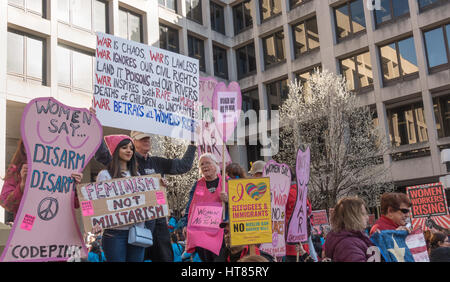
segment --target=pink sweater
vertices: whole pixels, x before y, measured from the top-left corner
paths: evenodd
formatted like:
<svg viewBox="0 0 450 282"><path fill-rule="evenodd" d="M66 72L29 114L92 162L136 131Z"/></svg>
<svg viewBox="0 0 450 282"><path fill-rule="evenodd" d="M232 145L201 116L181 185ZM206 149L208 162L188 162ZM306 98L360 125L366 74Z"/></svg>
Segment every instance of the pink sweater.
<svg viewBox="0 0 450 282"><path fill-rule="evenodd" d="M12 175L5 180L0 196L0 205L6 209L9 212L13 213L15 216L19 208L21 200L23 194L20 188L21 177L17 170L17 166L12 166L7 174ZM16 182L16 178L18 179Z"/></svg>

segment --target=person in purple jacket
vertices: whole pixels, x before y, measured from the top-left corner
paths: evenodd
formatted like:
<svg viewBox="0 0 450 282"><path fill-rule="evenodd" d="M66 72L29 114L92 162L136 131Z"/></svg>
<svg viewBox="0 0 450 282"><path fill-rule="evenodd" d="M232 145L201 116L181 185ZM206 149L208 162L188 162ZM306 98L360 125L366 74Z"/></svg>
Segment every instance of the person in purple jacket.
<svg viewBox="0 0 450 282"><path fill-rule="evenodd" d="M372 258L375 247L376 248L364 231L367 225L368 217L364 202L362 199L355 197L348 197L340 199L334 208L334 212L331 216L331 231L327 236L325 244L325 256L335 262L363 262L372 261Z"/></svg>

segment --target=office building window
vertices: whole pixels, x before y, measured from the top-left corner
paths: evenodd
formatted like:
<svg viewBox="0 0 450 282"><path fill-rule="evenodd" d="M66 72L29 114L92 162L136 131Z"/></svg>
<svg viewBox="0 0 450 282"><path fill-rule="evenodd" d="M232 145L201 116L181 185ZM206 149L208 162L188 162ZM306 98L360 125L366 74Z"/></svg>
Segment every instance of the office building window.
<svg viewBox="0 0 450 282"><path fill-rule="evenodd" d="M383 79L385 82L391 80L399 78L403 78L409 75L418 73L418 67L413 36L405 39L380 47L380 55L381 64L383 75Z"/></svg>
<svg viewBox="0 0 450 282"><path fill-rule="evenodd" d="M263 21L275 16L281 14L281 1L279 0L259 0L259 4L261 21Z"/></svg>
<svg viewBox="0 0 450 282"><path fill-rule="evenodd" d="M177 0L158 0L159 5L163 6L167 8L176 12L177 12Z"/></svg>
<svg viewBox="0 0 450 282"><path fill-rule="evenodd" d="M120 8L119 11L119 37L138 42L143 43L142 20L142 16L134 13L130 11Z"/></svg>
<svg viewBox="0 0 450 282"><path fill-rule="evenodd" d="M425 44L428 64L428 68L432 71L443 67L448 68L449 64L450 52L449 54L450 46L450 24L447 24L432 30L424 32Z"/></svg>
<svg viewBox="0 0 450 282"><path fill-rule="evenodd" d="M240 79L249 75L256 73L256 66L255 47L254 43L251 43L247 45L236 50L236 56L238 75L238 79Z"/></svg>
<svg viewBox="0 0 450 282"><path fill-rule="evenodd" d="M214 75L225 79L228 79L228 73L227 54L227 50L220 47L214 45L213 48L213 57L214 71Z"/></svg>
<svg viewBox="0 0 450 282"><path fill-rule="evenodd" d="M303 4L307 2L313 1L311 0L289 0L289 4L290 10L294 9L294 8Z"/></svg>
<svg viewBox="0 0 450 282"><path fill-rule="evenodd" d="M319 40L317 21L316 17L308 19L297 24L292 27L293 36L294 42L294 46L295 58L297 58L302 54L320 47Z"/></svg>
<svg viewBox="0 0 450 282"><path fill-rule="evenodd" d="M249 28L253 25L252 12L252 1L248 0L233 6L233 12L234 28L235 34L237 34Z"/></svg>
<svg viewBox="0 0 450 282"><path fill-rule="evenodd" d="M419 9L421 10L425 8L433 7L442 3L447 2L449 1L447 0L418 0Z"/></svg>
<svg viewBox="0 0 450 282"><path fill-rule="evenodd" d="M364 0L357 0L355 1L349 1L342 5L335 8L334 9L336 32L337 40L342 39L355 34L365 31L366 28L364 12Z"/></svg>
<svg viewBox="0 0 450 282"><path fill-rule="evenodd" d="M21 77L26 80L34 80L45 84L45 43L44 39L24 34L16 31L8 30L7 35L7 72L10 74Z"/></svg>
<svg viewBox="0 0 450 282"><path fill-rule="evenodd" d="M270 114L270 110L279 110L279 108L282 104L288 97L289 90L288 86L287 79L283 79L270 83L266 84L266 90L268 101L269 109L268 109Z"/></svg>
<svg viewBox="0 0 450 282"><path fill-rule="evenodd" d="M303 86L303 90L305 90L309 88L309 84L308 80L310 79L312 75L316 70L320 72L321 70L321 66L317 66L317 67L309 69L309 70L299 72L295 73L295 77L299 83Z"/></svg>
<svg viewBox="0 0 450 282"><path fill-rule="evenodd" d="M205 64L205 62L204 41L196 37L189 35L188 36L188 52L190 57L194 58L199 60L199 69L204 72L206 71Z"/></svg>
<svg viewBox="0 0 450 282"><path fill-rule="evenodd" d="M8 0L8 4L12 5L13 6L18 7L22 9L26 12L34 13L43 17L45 17L45 9L46 1L44 0Z"/></svg>
<svg viewBox="0 0 450 282"><path fill-rule="evenodd" d="M225 34L225 29L224 12L224 8L221 6L213 2L210 2L211 25L212 30L216 31L220 33Z"/></svg>
<svg viewBox="0 0 450 282"><path fill-rule="evenodd" d="M373 77L371 61L369 52L365 52L357 55L354 55L345 59L340 59L340 67L341 73L347 81L347 85L349 90L359 91L363 89L371 89L373 86Z"/></svg>
<svg viewBox="0 0 450 282"><path fill-rule="evenodd" d="M438 133L438 137L441 138L450 136L450 94L446 94L448 95L445 95L433 98L434 111L435 115L436 122L436 126Z"/></svg>
<svg viewBox="0 0 450 282"><path fill-rule="evenodd" d="M69 88L72 90L92 91L93 87L93 74L95 57L91 54L63 45L58 45L57 50L58 70L58 85Z"/></svg>
<svg viewBox="0 0 450 282"><path fill-rule="evenodd" d="M202 24L202 1L200 0L186 0L186 17L189 19L199 23L200 24Z"/></svg>
<svg viewBox="0 0 450 282"><path fill-rule="evenodd" d="M161 23L159 28L160 32L160 48L177 53L179 53L179 43L178 30L175 29L162 24Z"/></svg>
<svg viewBox="0 0 450 282"><path fill-rule="evenodd" d="M410 144L414 144L428 141L428 135L423 106L422 102L416 103L392 109L387 109L387 113L389 125L389 130L390 140L393 146L398 146Z"/></svg>
<svg viewBox="0 0 450 282"><path fill-rule="evenodd" d="M99 31L107 33L108 31L107 25L108 17L107 0L81 0L77 1L65 0L58 0L57 3L58 10L57 11L57 18L61 21L67 23L71 25L95 32Z"/></svg>
<svg viewBox="0 0 450 282"><path fill-rule="evenodd" d="M279 31L266 37L262 40L263 44L264 56L264 63L266 67L285 61L284 42L284 35L283 31Z"/></svg>
<svg viewBox="0 0 450 282"><path fill-rule="evenodd" d="M384 22L386 22L395 19L404 15L409 14L409 7L408 0L381 0L381 9L377 10L374 10L375 20L376 24L378 25Z"/></svg>
<svg viewBox="0 0 450 282"><path fill-rule="evenodd" d="M259 109L260 111L259 99L258 88L257 88L243 92L242 93L242 110L244 114L251 110L255 111L256 115L256 116L259 120ZM250 120L247 118L245 121L245 125L249 125L250 124Z"/></svg>

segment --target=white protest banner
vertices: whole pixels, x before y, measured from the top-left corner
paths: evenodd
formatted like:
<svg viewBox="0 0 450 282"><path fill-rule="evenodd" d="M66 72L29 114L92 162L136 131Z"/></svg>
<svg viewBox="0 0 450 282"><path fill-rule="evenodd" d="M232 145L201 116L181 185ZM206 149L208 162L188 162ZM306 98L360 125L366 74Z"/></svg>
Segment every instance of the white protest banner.
<svg viewBox="0 0 450 282"><path fill-rule="evenodd" d="M83 217L82 217L85 230L90 230L97 224L104 228L117 227L141 222L167 216L169 215L167 200L165 190L161 184L159 175L146 175L126 178L122 178L105 181L78 185L77 190Z"/></svg>
<svg viewBox="0 0 450 282"><path fill-rule="evenodd" d="M165 50L106 34L97 32L97 41L93 106L102 125L118 128L140 131L193 141L195 131L198 121L199 82L199 65L198 60Z"/></svg>

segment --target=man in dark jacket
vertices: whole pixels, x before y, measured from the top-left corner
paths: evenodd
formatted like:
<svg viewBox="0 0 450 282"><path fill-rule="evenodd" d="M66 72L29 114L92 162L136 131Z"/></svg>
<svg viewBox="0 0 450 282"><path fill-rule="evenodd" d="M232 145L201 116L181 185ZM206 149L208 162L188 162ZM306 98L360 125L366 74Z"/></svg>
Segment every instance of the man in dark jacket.
<svg viewBox="0 0 450 282"><path fill-rule="evenodd" d="M192 142L189 146L182 159L170 159L153 156L149 154L151 147L150 135L142 132L132 131L131 136L135 147L139 173L142 175L157 174L161 174L162 178L166 174L173 175L186 173L191 170L195 154L196 148ZM145 258L156 262L160 261L165 262L169 262L173 261L173 253L170 240L170 235L165 217L149 221L144 224L153 232L153 247L147 248ZM105 143L103 141L95 155L95 159L106 166L111 162L112 158Z"/></svg>

